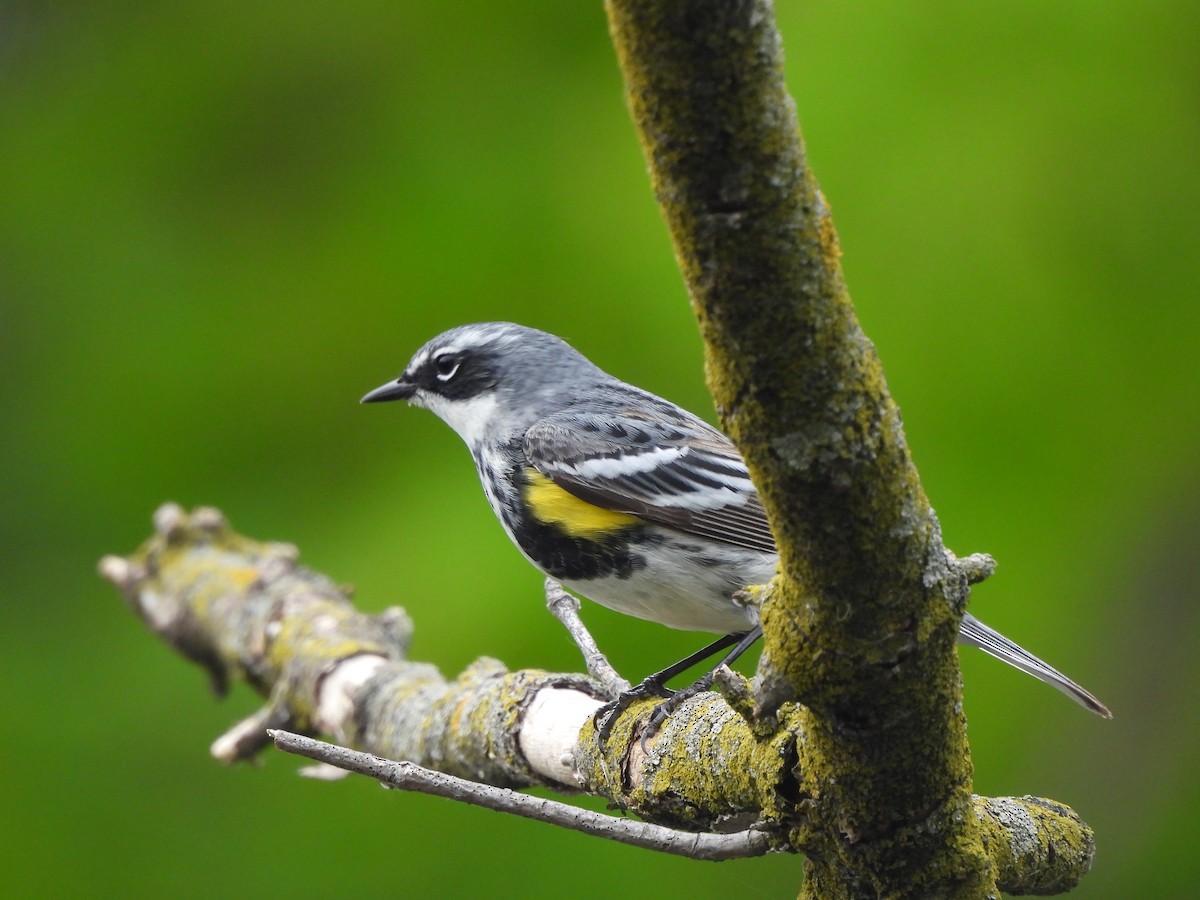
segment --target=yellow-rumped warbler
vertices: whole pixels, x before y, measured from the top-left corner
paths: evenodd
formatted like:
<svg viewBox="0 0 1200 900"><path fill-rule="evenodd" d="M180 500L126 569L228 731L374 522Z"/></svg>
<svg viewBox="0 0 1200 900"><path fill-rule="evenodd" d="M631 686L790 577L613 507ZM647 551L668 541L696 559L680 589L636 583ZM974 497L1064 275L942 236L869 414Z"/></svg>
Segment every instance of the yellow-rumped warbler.
<svg viewBox="0 0 1200 900"><path fill-rule="evenodd" d="M428 341L412 358L401 376L363 396L362 403L402 399L432 411L459 434L471 451L489 504L514 543L538 569L584 596L611 609L678 629L716 633L729 636L688 659L690 663L736 643L728 661L760 635L757 609L743 598L742 588L771 580L778 557L766 515L738 450L725 435L677 405L608 375L555 335L509 323L483 323L456 327ZM979 648L1054 687L1101 716L1111 716L1104 704L1071 680L969 614L960 625L959 642Z"/></svg>

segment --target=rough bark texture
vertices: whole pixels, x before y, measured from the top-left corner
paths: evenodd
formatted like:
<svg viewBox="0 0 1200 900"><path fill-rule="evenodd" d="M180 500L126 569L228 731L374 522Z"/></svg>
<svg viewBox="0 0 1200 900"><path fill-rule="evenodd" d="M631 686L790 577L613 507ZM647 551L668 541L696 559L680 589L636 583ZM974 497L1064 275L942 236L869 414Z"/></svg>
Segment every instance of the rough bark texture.
<svg viewBox="0 0 1200 900"><path fill-rule="evenodd" d="M800 796L799 784L811 753L801 710L793 706L772 723L747 721L748 707L729 678L731 705L714 693L696 697L674 713L644 750L639 730L652 703L637 704L620 717L607 744L598 745L586 704L562 769L536 764L527 753L536 706L549 694L604 695L598 683L578 675L524 670L511 673L495 660L479 660L454 680L446 680L434 667L406 658L412 626L404 611L395 607L377 615L363 615L331 580L300 565L295 547L251 540L234 532L216 510L202 508L190 514L168 503L155 516L156 533L131 557L105 557L100 568L153 633L208 670L220 694L233 678L243 678L269 701L213 744L213 754L227 763L251 757L269 743L267 728L324 733L367 752L501 787L549 786L598 794L654 823L695 832L743 831L745 852L820 852L825 838L813 825L822 804ZM1092 833L1071 810L1038 798L975 798L972 817L984 827L984 846L1006 891L1043 893L1069 889L1088 869L1092 851ZM676 833L655 840L666 853L700 846L699 858L718 858L729 850ZM621 830L618 818L609 827L591 827L590 833Z"/></svg>
<svg viewBox="0 0 1200 900"><path fill-rule="evenodd" d="M995 895L997 875L970 797L971 769L955 647L956 625L966 603L968 571L942 546L938 524L920 485L878 358L858 324L840 271L838 243L828 208L807 165L795 109L784 83L782 47L768 0L609 0L606 7L635 122L705 342L708 381L725 429L739 444L766 505L781 549L781 572L764 606L765 645L757 700L766 713L790 698L804 703L801 799L812 802L796 843L811 847L804 894L815 897Z"/></svg>

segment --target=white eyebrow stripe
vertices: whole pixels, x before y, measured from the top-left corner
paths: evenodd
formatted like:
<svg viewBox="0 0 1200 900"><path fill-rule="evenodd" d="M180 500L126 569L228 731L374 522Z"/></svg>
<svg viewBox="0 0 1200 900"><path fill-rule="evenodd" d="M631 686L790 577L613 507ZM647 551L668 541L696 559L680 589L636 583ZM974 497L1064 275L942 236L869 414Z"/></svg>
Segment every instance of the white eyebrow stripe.
<svg viewBox="0 0 1200 900"><path fill-rule="evenodd" d="M518 341L518 335L505 330L500 331L495 331L485 335L485 345L492 347L504 347L512 345Z"/></svg>
<svg viewBox="0 0 1200 900"><path fill-rule="evenodd" d="M456 353L464 350L489 348L490 349L507 347L519 341L520 335L504 325L485 325L478 327L467 327L458 332L457 338L454 342L438 348L439 352L449 352Z"/></svg>
<svg viewBox="0 0 1200 900"><path fill-rule="evenodd" d="M680 458L688 452L686 447L664 447L649 450L643 453L624 455L613 457L598 457L584 460L573 467L578 476L586 479L597 478L617 479L651 471Z"/></svg>
<svg viewBox="0 0 1200 900"><path fill-rule="evenodd" d="M409 363L404 374L415 373L428 361L429 351L423 348L416 353Z"/></svg>

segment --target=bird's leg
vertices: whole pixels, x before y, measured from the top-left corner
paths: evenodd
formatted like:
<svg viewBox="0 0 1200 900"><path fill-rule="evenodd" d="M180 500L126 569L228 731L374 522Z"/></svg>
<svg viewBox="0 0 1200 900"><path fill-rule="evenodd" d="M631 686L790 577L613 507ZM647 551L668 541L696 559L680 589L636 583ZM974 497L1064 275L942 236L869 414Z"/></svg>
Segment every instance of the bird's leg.
<svg viewBox="0 0 1200 900"><path fill-rule="evenodd" d="M714 669L697 681L678 692L672 691L665 686L668 681L693 666L732 645L736 645L717 666L727 664L739 656L761 636L761 628L757 627L749 632L726 635L687 657L648 677L638 684L623 692L616 699L597 710L593 718L598 738L602 743L607 741L616 718L638 700L653 696L665 697L664 702L655 709L651 718L650 735L656 732L659 725L684 700L711 687ZM687 693L680 701L679 695Z"/></svg>
<svg viewBox="0 0 1200 900"><path fill-rule="evenodd" d="M565 627L583 656L589 675L602 683L608 697L615 697L630 690L629 682L620 676L599 649L594 639L584 624L579 614L580 603L576 597L565 590L557 580L547 576L544 584L547 608Z"/></svg>
<svg viewBox="0 0 1200 900"><path fill-rule="evenodd" d="M698 694L711 689L716 671L722 666L730 665L751 647L762 635L761 625L743 634L728 635L729 641L721 648L736 639L736 645L722 658L720 662L690 685L675 691L653 710L641 739L644 750L647 739L654 736L669 716L685 702Z"/></svg>

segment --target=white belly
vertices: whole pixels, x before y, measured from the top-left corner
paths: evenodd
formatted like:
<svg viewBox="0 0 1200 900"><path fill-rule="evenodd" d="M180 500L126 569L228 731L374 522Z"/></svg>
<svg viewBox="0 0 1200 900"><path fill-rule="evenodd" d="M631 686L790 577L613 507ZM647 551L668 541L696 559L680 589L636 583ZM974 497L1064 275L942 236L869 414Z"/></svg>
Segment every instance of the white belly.
<svg viewBox="0 0 1200 900"><path fill-rule="evenodd" d="M758 609L734 598L734 594L747 586L765 583L773 577L778 559L776 554L762 553L702 540L694 542L703 548L700 554L669 553L658 547L637 548L647 563L630 578L608 576L576 583L566 582L569 588L596 603L619 612L677 629L725 634L745 631L758 624ZM697 564L697 557L702 558L705 564Z"/></svg>

